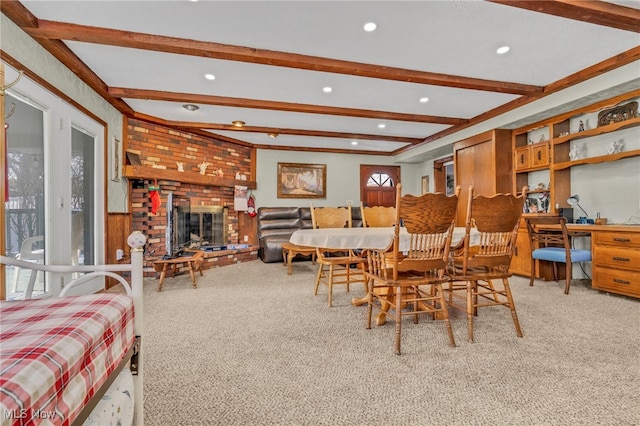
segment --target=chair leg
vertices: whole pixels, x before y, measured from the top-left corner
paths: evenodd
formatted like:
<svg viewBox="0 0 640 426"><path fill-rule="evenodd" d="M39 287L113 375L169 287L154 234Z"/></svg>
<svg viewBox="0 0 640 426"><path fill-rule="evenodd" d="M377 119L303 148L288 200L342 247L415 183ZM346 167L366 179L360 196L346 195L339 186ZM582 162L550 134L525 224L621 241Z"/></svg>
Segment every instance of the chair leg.
<svg viewBox="0 0 640 426"><path fill-rule="evenodd" d="M401 313L402 307L402 289L399 285L396 289L395 299L396 303L396 309L395 316L396 320L395 335L395 355L401 355L401 329L402 317Z"/></svg>
<svg viewBox="0 0 640 426"><path fill-rule="evenodd" d="M535 267L535 261L532 256L531 260L530 277L530 281L529 285L532 286L534 285Z"/></svg>
<svg viewBox="0 0 640 426"><path fill-rule="evenodd" d="M319 263L314 292L314 296L318 294L318 290L322 275L323 275L324 265L325 264Z"/></svg>
<svg viewBox="0 0 640 426"><path fill-rule="evenodd" d="M566 280L564 292L565 294L569 294L572 276L572 263L570 262L566 262L565 266L566 270L565 273Z"/></svg>
<svg viewBox="0 0 640 426"><path fill-rule="evenodd" d="M453 336L453 330L451 327L451 321L449 321L449 309L447 309L447 302L444 297L444 291L442 291L442 284L437 284L434 286L432 286L432 290L435 286L435 290L440 293L440 305L442 308L442 318L444 321L445 328L447 329L447 333L449 336L449 346L456 347L456 342Z"/></svg>
<svg viewBox="0 0 640 426"><path fill-rule="evenodd" d="M517 315L515 305L510 288L509 283L507 278L503 278L503 283L506 295L508 300L509 306L514 324L516 329L517 337L523 337L523 336Z"/></svg>
<svg viewBox="0 0 640 426"><path fill-rule="evenodd" d="M334 266L332 263L329 267L328 288L328 307L332 307L332 292L333 288L334 272Z"/></svg>
<svg viewBox="0 0 640 426"><path fill-rule="evenodd" d="M373 305L375 298L373 295L374 280L372 279L366 283L367 287L367 293L368 303L367 310L368 308L367 317L367 322L366 327L367 329L371 329L371 324Z"/></svg>
<svg viewBox="0 0 640 426"><path fill-rule="evenodd" d="M468 340L470 343L474 343L473 332L473 326L474 308L475 310L474 303L474 299L473 290L474 286L472 281L467 281L467 301L466 305L467 309L467 314L468 336Z"/></svg>

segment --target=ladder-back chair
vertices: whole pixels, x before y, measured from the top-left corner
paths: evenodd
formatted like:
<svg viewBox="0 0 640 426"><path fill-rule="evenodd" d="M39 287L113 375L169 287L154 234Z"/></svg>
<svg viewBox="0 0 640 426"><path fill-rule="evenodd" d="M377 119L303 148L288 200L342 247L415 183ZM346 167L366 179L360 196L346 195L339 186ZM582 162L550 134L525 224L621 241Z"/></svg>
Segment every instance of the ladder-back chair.
<svg viewBox="0 0 640 426"><path fill-rule="evenodd" d="M518 337L523 337L509 283L509 279L512 275L509 271L511 260L515 251L517 234L526 196L526 186L520 196L509 194L499 194L489 197L480 195L473 197L473 185L469 189L465 230L465 234L461 248L456 249L453 256L451 274L453 279L445 288L450 306L467 311L468 341L473 342L474 320L478 307L505 306L510 310ZM500 286L493 281L502 281ZM473 240L471 231L475 229Z"/></svg>
<svg viewBox="0 0 640 426"><path fill-rule="evenodd" d="M320 284L326 285L328 289L328 306L332 307L333 285L342 284L346 286L346 291L350 292L350 284L357 283L363 283L366 287L363 269L366 261L364 257L355 254L354 250L316 247L316 260L318 267L314 291L314 295L317 295ZM315 207L311 204L312 229L352 227L351 204L346 207Z"/></svg>
<svg viewBox="0 0 640 426"><path fill-rule="evenodd" d="M451 346L456 346L449 318L447 306L443 293L442 284L449 280L445 273L447 265L458 201L458 193L454 196L430 193L419 196L407 195L401 196L401 184L397 185L396 192L396 213L393 243L385 250L368 250L368 268L365 274L368 280L368 292L369 298L367 318L367 329L371 328L372 309L376 301L380 301L381 311L387 305L395 306L394 312L387 313L395 322L396 327L394 353L401 355L402 316L413 316L414 323L418 323L418 314L429 314L434 320L436 315L443 320ZM400 251L400 223L404 223L408 235L409 245L407 252ZM403 311L410 303L413 309Z"/></svg>
<svg viewBox="0 0 640 426"><path fill-rule="evenodd" d="M535 265L535 259L549 261L553 263L554 280L558 282L558 270L557 263L565 263L565 284L564 293L569 294L572 275L572 263L588 262L592 260L592 255L590 250L571 249L571 237L576 236L591 235L587 233L577 234L572 234L567 230L566 223L566 218L562 217L531 217L525 219L527 226L531 247L531 271L530 286L534 285Z"/></svg>

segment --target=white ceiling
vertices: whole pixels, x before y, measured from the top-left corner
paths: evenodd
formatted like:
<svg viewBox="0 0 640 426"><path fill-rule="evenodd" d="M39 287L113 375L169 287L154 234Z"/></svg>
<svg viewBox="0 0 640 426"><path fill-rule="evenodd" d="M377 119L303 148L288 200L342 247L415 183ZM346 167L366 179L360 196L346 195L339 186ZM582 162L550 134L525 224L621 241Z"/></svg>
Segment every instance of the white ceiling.
<svg viewBox="0 0 640 426"><path fill-rule="evenodd" d="M38 19L306 55L412 70L538 86L548 85L640 45L639 33L482 1L93 1L41 1L20 2ZM431 85L193 56L68 40L63 42L110 88L124 88L227 97L469 119L516 99L521 95ZM259 146L280 147L297 147L389 153L406 146L407 142L380 140L379 136L397 136L424 139L450 127L446 124L222 106L195 102L201 109L192 113L181 107L185 102L122 98L135 112L171 122L189 122L228 125L234 120L241 120L251 127L331 132L373 135L352 145L354 138L281 134L275 139L268 137L266 132L249 132L226 129L208 131ZM375 21L378 29L371 33L364 32L363 24ZM639 9L640 1L615 1L621 5ZM496 48L507 44L512 48L506 55L496 55ZM207 72L217 76L212 82L203 77ZM331 93L323 93L325 85L334 88ZM420 97L429 97L428 103L419 103Z"/></svg>

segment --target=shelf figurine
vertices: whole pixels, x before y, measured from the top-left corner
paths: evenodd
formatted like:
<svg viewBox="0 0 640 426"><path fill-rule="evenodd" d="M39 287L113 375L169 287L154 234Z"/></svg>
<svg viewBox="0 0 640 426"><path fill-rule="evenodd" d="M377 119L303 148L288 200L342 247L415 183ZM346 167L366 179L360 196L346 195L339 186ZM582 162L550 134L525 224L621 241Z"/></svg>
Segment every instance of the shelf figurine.
<svg viewBox="0 0 640 426"><path fill-rule="evenodd" d="M608 147L607 151L609 155L618 153L622 152L622 147L623 149L624 144L623 142L613 141L611 141L608 146Z"/></svg>
<svg viewBox="0 0 640 426"><path fill-rule="evenodd" d="M211 163L206 162L206 157L205 159L202 163L198 164L198 166L200 170L200 174L204 175L209 164Z"/></svg>
<svg viewBox="0 0 640 426"><path fill-rule="evenodd" d="M579 126L578 131L580 132L585 131L585 126L583 121L581 119L579 122Z"/></svg>
<svg viewBox="0 0 640 426"><path fill-rule="evenodd" d="M571 161L574 161L580 158L581 151L578 145L573 145L573 146L569 152L569 156Z"/></svg>

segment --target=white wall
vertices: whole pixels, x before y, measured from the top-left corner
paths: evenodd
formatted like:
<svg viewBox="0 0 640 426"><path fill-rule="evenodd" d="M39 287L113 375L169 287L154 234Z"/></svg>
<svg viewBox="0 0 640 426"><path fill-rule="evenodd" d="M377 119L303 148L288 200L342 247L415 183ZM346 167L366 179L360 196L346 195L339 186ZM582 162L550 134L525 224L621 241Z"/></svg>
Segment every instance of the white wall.
<svg viewBox="0 0 640 426"><path fill-rule="evenodd" d="M345 205L348 200L353 200L353 207L360 204L360 164L377 165L397 165L401 167L401 178L403 185L403 193L419 193L420 183L419 165L395 163L392 158L386 156L366 155L351 155L327 153L269 150L258 149L257 154L257 190L251 191L256 198L256 207L291 206L308 206L311 201L316 206ZM326 199L301 199L277 198L277 166L279 162L288 163L327 164L327 178Z"/></svg>

